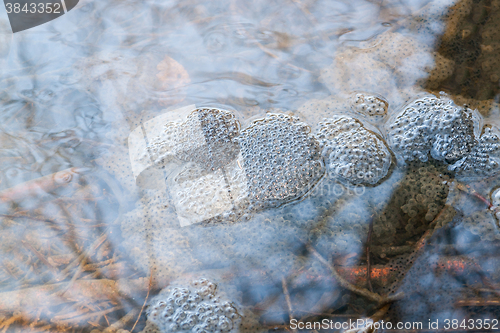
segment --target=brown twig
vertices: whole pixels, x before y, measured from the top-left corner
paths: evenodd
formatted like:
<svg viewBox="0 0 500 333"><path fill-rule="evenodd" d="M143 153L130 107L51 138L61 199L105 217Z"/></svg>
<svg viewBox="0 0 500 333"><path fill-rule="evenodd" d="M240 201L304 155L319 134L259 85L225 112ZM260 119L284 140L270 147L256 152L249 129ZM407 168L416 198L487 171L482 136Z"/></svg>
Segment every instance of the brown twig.
<svg viewBox="0 0 500 333"><path fill-rule="evenodd" d="M30 220L46 222L56 225L58 224L57 222L49 219L43 218L39 218L27 215L16 215L4 214L0 214L0 218L1 217L12 219L23 218Z"/></svg>
<svg viewBox="0 0 500 333"><path fill-rule="evenodd" d="M139 310L135 309L130 310L127 314L111 325L105 329L104 328L103 333L114 333L118 330L123 328L127 323L137 316L138 311Z"/></svg>
<svg viewBox="0 0 500 333"><path fill-rule="evenodd" d="M78 278L84 270L84 268L87 263L89 259L101 244L105 241L107 237L107 233L103 233L91 246L89 250L82 253L81 261L75 273L70 281L64 290L61 295L65 295L64 294L73 284Z"/></svg>
<svg viewBox="0 0 500 333"><path fill-rule="evenodd" d="M382 306L373 314L373 315L368 318L372 320L373 325L365 325L364 329L357 327L356 328L345 331L345 333L373 333L375 330L375 323L383 319L385 316L390 307L390 304L386 304ZM365 320L365 322L370 322L367 320Z"/></svg>
<svg viewBox="0 0 500 333"><path fill-rule="evenodd" d="M474 196L483 202L489 207L487 208L491 208L494 206L493 205L489 200L485 198L476 191L471 186L462 184L457 182L457 188L461 191Z"/></svg>
<svg viewBox="0 0 500 333"><path fill-rule="evenodd" d="M93 271L98 269L104 266L108 266L109 265L114 264L117 259L117 257L113 257L109 259L107 259L107 260L95 263L87 264L84 266L84 270L87 271Z"/></svg>
<svg viewBox="0 0 500 333"><path fill-rule="evenodd" d="M11 324L12 324L16 321L23 318L23 315L21 314L14 314L12 317L4 321L0 324L0 328L4 327L3 328L2 333L5 333Z"/></svg>
<svg viewBox="0 0 500 333"><path fill-rule="evenodd" d="M148 286L147 291L146 297L139 313L137 319L132 328L129 332L133 332L140 318L146 304L148 299L152 284L152 280L153 274L152 269L151 267L149 282Z"/></svg>
<svg viewBox="0 0 500 333"><path fill-rule="evenodd" d="M400 246L371 246L370 249L371 253L373 253L381 257L382 258L391 257L401 255L412 251L413 247L409 245L404 245Z"/></svg>
<svg viewBox="0 0 500 333"><path fill-rule="evenodd" d="M67 323L65 324L71 323L80 322L93 317L100 316L106 316L106 314L119 310L120 310L124 307L121 306L117 306L97 312L94 312L74 317L65 319L53 320L51 321L59 323L60 324Z"/></svg>
<svg viewBox="0 0 500 333"><path fill-rule="evenodd" d="M468 307L475 307L486 306L484 307L493 306L499 306L500 304L500 299L498 298L475 298L471 299L467 299L459 300L454 304L459 307L465 306Z"/></svg>
<svg viewBox="0 0 500 333"><path fill-rule="evenodd" d="M12 291L0 292L0 312L5 312L26 311L26 309L39 309L45 306L54 306L65 303L69 300L73 302L85 302L86 305L89 299L96 301L97 300L109 301L115 298L119 295L131 295L140 290L142 290L141 285L142 279L134 280L127 280L125 279L116 281L107 279L89 280L80 279L74 282L74 286L65 292L64 297L61 296L61 290L64 290L68 283L66 282L51 284L46 284Z"/></svg>
<svg viewBox="0 0 500 333"><path fill-rule="evenodd" d="M333 275L339 284L344 288L378 303L383 304L391 302L402 297L401 293L388 297L384 297L376 293L374 293L364 288L357 287L349 282L340 275L332 264L328 263L310 244L306 244L307 249L311 253L322 263L330 269Z"/></svg>
<svg viewBox="0 0 500 333"><path fill-rule="evenodd" d="M41 261L56 274L58 273L58 269L55 267L49 262L47 260L43 255L30 244L27 242L23 240L21 240L21 243L29 250L35 254L37 258ZM56 280L59 280L59 278L56 278Z"/></svg>
<svg viewBox="0 0 500 333"><path fill-rule="evenodd" d="M76 167L64 170L26 182L0 192L0 201L6 202L22 200L28 197L38 196L42 196L54 190L63 185L73 182L76 177L89 170L86 168L79 168Z"/></svg>
<svg viewBox="0 0 500 333"><path fill-rule="evenodd" d="M370 254L370 250L371 238L373 230L373 218L372 218L369 225L369 229L367 239L366 251L367 271L366 280L367 278L367 284L370 291L373 292L373 288L371 282L371 267Z"/></svg>
<svg viewBox="0 0 500 333"><path fill-rule="evenodd" d="M287 284L285 277L282 277L282 285L283 291L287 305L289 314L289 320L291 321L294 319L293 310ZM297 332L297 330L296 329L292 329L293 332Z"/></svg>

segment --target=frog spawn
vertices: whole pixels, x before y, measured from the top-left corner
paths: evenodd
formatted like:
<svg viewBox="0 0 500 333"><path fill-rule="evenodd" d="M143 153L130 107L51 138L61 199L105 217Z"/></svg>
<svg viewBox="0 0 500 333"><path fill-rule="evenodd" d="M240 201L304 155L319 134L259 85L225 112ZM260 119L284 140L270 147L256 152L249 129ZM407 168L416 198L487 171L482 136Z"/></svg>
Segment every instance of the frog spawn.
<svg viewBox="0 0 500 333"><path fill-rule="evenodd" d="M500 240L500 231L497 225L497 219L495 219L495 213L490 210L483 210L481 211L477 211L464 218L461 225L467 230L471 232L471 233L480 237L482 241L489 241Z"/></svg>
<svg viewBox="0 0 500 333"><path fill-rule="evenodd" d="M428 160L430 154L434 159L445 162L450 165L449 169L457 172L458 175L486 175L491 174L497 170L499 165L497 154L500 150L500 137L495 129L491 126L484 126L482 136L476 135L476 130L479 126L481 116L466 106L462 107L456 106L453 101L445 97L440 98L430 95L418 98L406 106L394 120L389 124L388 141L393 149L397 153L406 161L420 160L424 162Z"/></svg>
<svg viewBox="0 0 500 333"><path fill-rule="evenodd" d="M457 176L463 178L467 178L471 175L480 176L488 176L498 172L500 165L500 133L497 128L487 124L483 129L483 133L479 138L478 142L473 148L470 154L449 168L457 171Z"/></svg>
<svg viewBox="0 0 500 333"><path fill-rule="evenodd" d="M172 279L176 278L187 269L196 265L197 261L190 252L190 245L185 237L178 228L179 222L177 213L169 203L169 199L164 190L142 190L142 196L135 209L125 214L120 218L121 232L123 239L122 246L134 262L137 269L147 274L152 273L153 281L158 285L163 285Z"/></svg>
<svg viewBox="0 0 500 333"><path fill-rule="evenodd" d="M495 216L497 220L497 222L500 222L500 187L499 187L492 189L490 196L492 198L490 198L492 206L491 209L494 213Z"/></svg>
<svg viewBox="0 0 500 333"><path fill-rule="evenodd" d="M172 332L213 333L218 332L223 333L238 332L241 317L234 303L218 295L217 285L205 278L201 278L191 282L189 286L181 286L162 290L159 295L152 299L146 312L147 318L147 325L142 333Z"/></svg>
<svg viewBox="0 0 500 333"><path fill-rule="evenodd" d="M436 86L453 74L453 61L437 55L433 50L433 45L428 45L431 40L423 41L411 35L388 31L365 43L361 47L347 46L339 48L332 64L322 70L320 79L332 93L347 93L351 91L370 91L387 97L393 105L399 105L408 97L413 96L417 88L430 81L432 86Z"/></svg>
<svg viewBox="0 0 500 333"><path fill-rule="evenodd" d="M319 146L313 136L309 134L310 129L305 123L299 122L298 118L282 114L269 114L264 119L255 121L247 128L243 130L238 138L241 152L240 162L247 181L248 198L252 206L276 206L299 197L306 192L317 182L324 172ZM235 178L236 173L230 177Z"/></svg>
<svg viewBox="0 0 500 333"><path fill-rule="evenodd" d="M346 180L353 184L375 184L387 175L391 164L391 154L383 141L375 133L368 130L358 120L348 117L338 117L326 119L318 124L318 129L316 135L320 143L323 155L327 161L327 165L329 172L338 176L342 179Z"/></svg>
<svg viewBox="0 0 500 333"><path fill-rule="evenodd" d="M183 162L194 162L209 170L214 170L220 168L234 159L237 154L237 144L232 140L238 135L239 125L234 114L228 111L212 108L202 108L194 110L188 117L186 121L181 123L175 122L170 122L165 125L161 135L153 139L148 146L148 150L150 157L156 165L161 166L175 158Z"/></svg>
<svg viewBox="0 0 500 333"><path fill-rule="evenodd" d="M238 126L234 116L230 112L213 109L196 109L183 124L168 123L162 135L154 140L149 146L149 151L157 166L168 165L172 156L184 162L169 171L167 183L181 226L202 222L234 221L246 211L255 211L269 207L275 207L298 198L309 190L324 173L324 169L318 143L311 134L308 126L297 118L282 114L269 114L263 119L254 121L236 137ZM182 137L177 131L189 131Z"/></svg>
<svg viewBox="0 0 500 333"><path fill-rule="evenodd" d="M430 151L435 159L442 160L451 156L452 150L448 150L452 144L457 148L454 152L454 160L459 159L467 154L470 150L474 140L473 133L473 129L470 125L470 110L465 110L454 107L451 100L444 100L432 95L417 99L406 106L389 127L388 139L393 149L397 152L401 154L405 161L419 160L423 162L427 162ZM462 133L462 145L453 142L453 139L459 139ZM453 127L458 125L458 131Z"/></svg>
<svg viewBox="0 0 500 333"><path fill-rule="evenodd" d="M352 108L354 112L372 117L377 116L379 117L387 114L388 104L386 101L379 97L372 95L361 93L356 93L352 98L351 96L352 102Z"/></svg>

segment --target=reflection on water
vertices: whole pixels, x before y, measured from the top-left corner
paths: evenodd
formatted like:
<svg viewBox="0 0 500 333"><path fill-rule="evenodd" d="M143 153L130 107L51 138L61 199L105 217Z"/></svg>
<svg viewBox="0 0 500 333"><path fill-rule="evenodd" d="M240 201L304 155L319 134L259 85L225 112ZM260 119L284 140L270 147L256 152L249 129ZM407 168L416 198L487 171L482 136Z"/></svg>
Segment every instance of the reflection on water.
<svg viewBox="0 0 500 333"><path fill-rule="evenodd" d="M450 328L478 330L497 317L500 270L497 253L500 238L498 202L500 143L498 48L499 1L310 1L121 1L88 1L52 22L20 33L0 35L1 103L0 140L0 329L18 331L29 329L38 331L257 332L297 330L291 323L312 323L327 319L328 327L311 326L307 331L338 332L348 320L367 319L395 323L422 322L425 329L439 319L439 329L446 329L446 318L459 326Z"/></svg>

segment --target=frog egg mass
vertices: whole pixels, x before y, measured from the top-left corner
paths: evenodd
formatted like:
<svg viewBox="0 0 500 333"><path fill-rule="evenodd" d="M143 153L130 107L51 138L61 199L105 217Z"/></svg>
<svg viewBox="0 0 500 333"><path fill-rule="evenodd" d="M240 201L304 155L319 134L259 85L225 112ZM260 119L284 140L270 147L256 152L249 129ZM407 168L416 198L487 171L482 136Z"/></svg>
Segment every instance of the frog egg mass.
<svg viewBox="0 0 500 333"><path fill-rule="evenodd" d="M429 95L417 98L403 108L394 120L388 124L388 141L392 149L406 161L419 160L423 162L427 161L430 156L435 159L449 164L449 169L464 177L489 175L497 171L499 165L500 137L496 128L490 125L485 125L480 135L479 128L482 119L478 112L465 106L459 107L450 99L444 96L438 97Z"/></svg>
<svg viewBox="0 0 500 333"><path fill-rule="evenodd" d="M243 130L238 138L241 152L242 167L248 184L248 197L254 204L261 204L274 205L297 198L310 189L324 173L324 169L318 142L313 137L307 124L300 122L298 118L282 114L268 114L264 119L253 122L249 127Z"/></svg>
<svg viewBox="0 0 500 333"><path fill-rule="evenodd" d="M188 117L186 121L181 123L177 122L170 122L165 125L163 130L159 136L153 139L148 146L148 150L151 158L157 165L162 165L174 157L183 162L195 162L203 166L207 169L215 170L226 164L236 156L237 152L237 145L232 139L238 135L239 125L234 114L228 111L211 108L202 108L194 110Z"/></svg>
<svg viewBox="0 0 500 333"><path fill-rule="evenodd" d="M320 141L323 156L325 157L329 171L343 179L348 181L353 184L375 184L387 175L391 162L391 154L382 139L375 134L364 127L361 122L353 118L342 116L337 116L336 118L326 119L318 124L317 136Z"/></svg>
<svg viewBox="0 0 500 333"><path fill-rule="evenodd" d="M352 107L355 112L365 115L372 116L383 116L387 113L388 105L386 101L379 97L361 93L356 93L352 98Z"/></svg>
<svg viewBox="0 0 500 333"><path fill-rule="evenodd" d="M297 111L307 119L307 124L291 114L269 113L263 118L255 120L240 130L240 123L233 112L212 108L197 108L190 112L183 121L167 121L159 135L147 143L146 154L157 168L166 169L166 185L181 227L202 222L232 221L267 208L277 207L301 198L319 183L326 172L338 181L352 185L377 185L389 175L394 154L401 162L426 162L430 158L442 162L460 178L492 175L498 171L500 163L500 135L497 127L487 124L482 127L482 115L466 106L460 107L446 96L425 95L416 97L386 120L390 105L384 98L374 93L353 92L346 99L340 96L305 104ZM378 133L385 129L385 137Z"/></svg>
<svg viewBox="0 0 500 333"><path fill-rule="evenodd" d="M241 315L232 301L220 296L216 284L204 278L192 281L189 285L185 286L169 287L161 291L159 295L152 300L147 310L147 325L143 332L146 333L165 333L170 332L191 333L213 333L211 332L229 333L239 332L239 324L241 320Z"/></svg>

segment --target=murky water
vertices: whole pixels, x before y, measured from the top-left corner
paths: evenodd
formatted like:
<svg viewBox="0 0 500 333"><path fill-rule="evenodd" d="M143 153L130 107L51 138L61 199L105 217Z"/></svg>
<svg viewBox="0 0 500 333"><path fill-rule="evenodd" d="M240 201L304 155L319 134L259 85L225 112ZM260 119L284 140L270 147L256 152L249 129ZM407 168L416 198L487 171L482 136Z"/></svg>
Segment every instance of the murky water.
<svg viewBox="0 0 500 333"><path fill-rule="evenodd" d="M500 127L499 1L251 1L86 1L54 21L12 35L2 6L0 54L0 204L0 329L41 331L250 332L338 332L359 319L387 322L397 329L479 331L499 328L498 296L500 279L499 246Z"/></svg>

